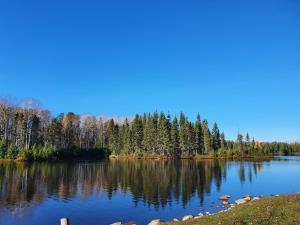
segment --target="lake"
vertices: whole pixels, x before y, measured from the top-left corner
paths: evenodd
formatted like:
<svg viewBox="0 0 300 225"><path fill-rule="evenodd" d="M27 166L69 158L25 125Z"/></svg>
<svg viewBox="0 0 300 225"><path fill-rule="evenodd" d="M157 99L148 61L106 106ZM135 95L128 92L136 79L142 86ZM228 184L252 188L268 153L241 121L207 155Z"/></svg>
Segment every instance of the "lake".
<svg viewBox="0 0 300 225"><path fill-rule="evenodd" d="M240 161L208 160L198 161L190 160L168 161L118 160L57 162L53 163L0 163L0 224L11 225L32 225L36 224L51 225L59 224L59 219L63 217L71 218L71 225L104 225L119 221L125 222L135 221L140 225L147 224L154 219L160 219L166 221L176 218L181 219L184 215L191 214L195 215L201 212L214 212L224 209L218 199L221 194L231 194L231 202L248 194L253 196L292 193L300 191L300 157L277 157L271 160L263 161Z"/></svg>

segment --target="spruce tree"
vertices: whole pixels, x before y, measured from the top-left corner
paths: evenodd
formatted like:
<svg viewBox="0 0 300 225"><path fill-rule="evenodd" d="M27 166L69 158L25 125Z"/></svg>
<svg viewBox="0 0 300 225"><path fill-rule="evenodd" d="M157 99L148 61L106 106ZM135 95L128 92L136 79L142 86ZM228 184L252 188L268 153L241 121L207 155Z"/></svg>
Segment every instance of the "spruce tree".
<svg viewBox="0 0 300 225"><path fill-rule="evenodd" d="M136 115L132 123L132 143L134 151L134 153L140 154L142 151L143 132L143 129L142 120L139 115Z"/></svg>
<svg viewBox="0 0 300 225"><path fill-rule="evenodd" d="M144 129L143 142L143 147L145 152L151 152L153 148L153 139L152 134L153 136L153 130L154 128L152 119L150 114L148 114L146 120Z"/></svg>
<svg viewBox="0 0 300 225"><path fill-rule="evenodd" d="M238 154L242 156L244 155L244 147L243 138L242 134L238 133L237 137L237 141L236 142Z"/></svg>
<svg viewBox="0 0 300 225"><path fill-rule="evenodd" d="M162 111L160 114L158 126L158 138L157 136L158 142L158 149L160 154L167 155L170 151L170 147L171 145L169 132L167 119Z"/></svg>
<svg viewBox="0 0 300 225"><path fill-rule="evenodd" d="M186 123L186 119L183 113L181 112L180 116L180 120L179 137L179 141L180 153L181 155L185 155L187 151L187 134Z"/></svg>
<svg viewBox="0 0 300 225"><path fill-rule="evenodd" d="M211 134L212 142L212 147L214 151L217 151L221 146L220 133L217 123L214 123L213 126Z"/></svg>
<svg viewBox="0 0 300 225"><path fill-rule="evenodd" d="M180 155L179 148L179 139L178 122L176 115L173 120L171 131L171 137L172 151L173 153L172 154L173 156L178 157Z"/></svg>
<svg viewBox="0 0 300 225"><path fill-rule="evenodd" d="M250 155L251 153L251 147L250 138L248 132L246 133L245 142L245 153Z"/></svg>
<svg viewBox="0 0 300 225"><path fill-rule="evenodd" d="M211 141L210 134L208 126L208 124L207 120L203 120L202 129L203 129L203 133L204 149L206 154L210 153L211 149L212 151L211 145Z"/></svg>
<svg viewBox="0 0 300 225"><path fill-rule="evenodd" d="M224 132L222 132L220 136L220 145L222 150L225 150L226 146L226 142Z"/></svg>
<svg viewBox="0 0 300 225"><path fill-rule="evenodd" d="M203 152L203 140L202 127L201 122L200 115L198 112L197 117L194 127L195 135L195 141L196 153L198 154L202 154Z"/></svg>

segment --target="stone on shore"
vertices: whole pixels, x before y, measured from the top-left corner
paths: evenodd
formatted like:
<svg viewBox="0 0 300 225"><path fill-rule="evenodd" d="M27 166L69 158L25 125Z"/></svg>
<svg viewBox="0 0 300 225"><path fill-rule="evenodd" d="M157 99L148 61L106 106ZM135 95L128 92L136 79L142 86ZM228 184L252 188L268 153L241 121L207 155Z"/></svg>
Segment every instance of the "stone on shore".
<svg viewBox="0 0 300 225"><path fill-rule="evenodd" d="M176 218L174 218L173 220L174 222L178 222L180 221Z"/></svg>
<svg viewBox="0 0 300 225"><path fill-rule="evenodd" d="M255 197L251 200L256 201L254 200L259 200L261 198L257 197Z"/></svg>
<svg viewBox="0 0 300 225"><path fill-rule="evenodd" d="M247 202L247 199L246 201L243 197L243 199L239 199L234 202L238 205L243 204Z"/></svg>
<svg viewBox="0 0 300 225"><path fill-rule="evenodd" d="M116 222L111 224L109 225L122 225L122 223L120 222Z"/></svg>
<svg viewBox="0 0 300 225"><path fill-rule="evenodd" d="M218 198L223 201L226 201L232 196L228 195L223 195Z"/></svg>
<svg viewBox="0 0 300 225"><path fill-rule="evenodd" d="M182 220L183 221L185 221L195 218L191 215L187 215L183 217Z"/></svg>
<svg viewBox="0 0 300 225"><path fill-rule="evenodd" d="M156 220L152 220L148 225L159 225L160 223L160 219L154 219Z"/></svg>
<svg viewBox="0 0 300 225"><path fill-rule="evenodd" d="M202 216L201 217L205 215L203 213L199 213L198 216Z"/></svg>
<svg viewBox="0 0 300 225"><path fill-rule="evenodd" d="M227 201L222 201L223 206L225 206L229 204L229 202Z"/></svg>
<svg viewBox="0 0 300 225"><path fill-rule="evenodd" d="M251 201L251 197L249 196L245 196L243 199L246 201Z"/></svg>

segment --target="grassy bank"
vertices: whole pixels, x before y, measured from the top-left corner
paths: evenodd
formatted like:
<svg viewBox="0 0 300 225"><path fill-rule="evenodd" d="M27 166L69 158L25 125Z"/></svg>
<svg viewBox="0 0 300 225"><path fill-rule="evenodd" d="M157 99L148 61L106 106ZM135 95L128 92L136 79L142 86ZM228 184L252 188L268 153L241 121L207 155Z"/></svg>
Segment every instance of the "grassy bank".
<svg viewBox="0 0 300 225"><path fill-rule="evenodd" d="M247 203L246 204L237 206L228 211L209 216L205 216L201 218L197 219L190 220L183 222L174 222L162 223L165 225L180 225L178 224L187 225L210 225L214 224L221 225L261 225L269 225L273 224L280 225L300 225L300 194L296 194L294 195L284 195L276 197L269 197Z"/></svg>

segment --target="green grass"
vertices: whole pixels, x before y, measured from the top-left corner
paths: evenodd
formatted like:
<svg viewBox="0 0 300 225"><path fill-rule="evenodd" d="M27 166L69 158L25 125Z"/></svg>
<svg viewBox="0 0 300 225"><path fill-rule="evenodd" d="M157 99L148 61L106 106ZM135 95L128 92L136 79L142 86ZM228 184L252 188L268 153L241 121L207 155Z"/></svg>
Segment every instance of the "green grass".
<svg viewBox="0 0 300 225"><path fill-rule="evenodd" d="M284 195L276 197L269 197L247 203L246 204L237 206L226 212L221 213L183 222L174 222L162 223L165 225L177 225L181 224L186 225L240 225L300 225L300 193L295 195Z"/></svg>

